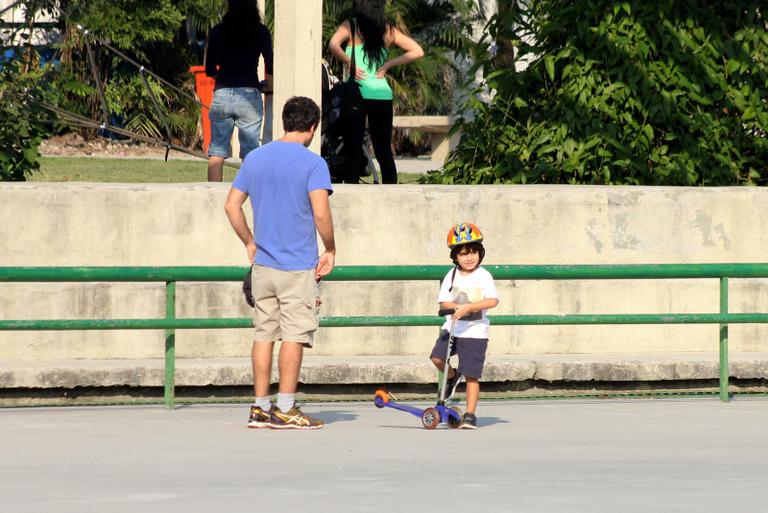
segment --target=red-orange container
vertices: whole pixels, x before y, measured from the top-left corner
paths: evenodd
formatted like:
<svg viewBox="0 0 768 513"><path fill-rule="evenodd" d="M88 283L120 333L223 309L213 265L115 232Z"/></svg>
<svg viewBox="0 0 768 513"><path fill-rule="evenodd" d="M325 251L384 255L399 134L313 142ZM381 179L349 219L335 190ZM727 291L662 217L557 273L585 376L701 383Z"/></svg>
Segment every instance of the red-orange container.
<svg viewBox="0 0 768 513"><path fill-rule="evenodd" d="M201 108L201 122L203 130L203 149L206 153L210 143L211 135L210 121L208 116L209 108L212 102L215 83L215 79L205 75L205 70L204 66L193 66L189 69L195 76L196 93L200 102L206 106Z"/></svg>

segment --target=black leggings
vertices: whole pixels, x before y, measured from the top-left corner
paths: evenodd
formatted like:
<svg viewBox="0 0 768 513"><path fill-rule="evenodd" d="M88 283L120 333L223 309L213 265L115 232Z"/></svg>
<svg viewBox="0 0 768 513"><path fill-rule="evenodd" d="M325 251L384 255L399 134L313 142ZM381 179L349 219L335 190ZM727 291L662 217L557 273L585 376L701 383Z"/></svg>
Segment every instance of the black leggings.
<svg viewBox="0 0 768 513"><path fill-rule="evenodd" d="M361 172L365 164L365 158L362 147L365 131L365 123L367 118L371 140L376 158L380 167L383 183L397 184L397 172L391 148L393 121L393 109L391 100L372 100L364 99L362 114L354 123L350 123L344 133L344 144L346 165L342 181L348 183L358 183Z"/></svg>

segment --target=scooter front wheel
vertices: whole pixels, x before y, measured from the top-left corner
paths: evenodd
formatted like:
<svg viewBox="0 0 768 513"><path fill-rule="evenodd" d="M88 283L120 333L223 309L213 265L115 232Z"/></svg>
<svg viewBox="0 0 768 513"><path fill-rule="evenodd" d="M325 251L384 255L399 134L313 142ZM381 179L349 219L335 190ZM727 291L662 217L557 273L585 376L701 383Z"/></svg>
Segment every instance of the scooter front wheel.
<svg viewBox="0 0 768 513"><path fill-rule="evenodd" d="M424 410L422 414L422 422L423 426L427 429L435 429L440 423L440 414L438 410L433 407L429 407Z"/></svg>
<svg viewBox="0 0 768 513"><path fill-rule="evenodd" d="M386 403L390 402L391 398L390 394L386 390L382 389L378 389L375 393L374 403L378 408L383 408Z"/></svg>

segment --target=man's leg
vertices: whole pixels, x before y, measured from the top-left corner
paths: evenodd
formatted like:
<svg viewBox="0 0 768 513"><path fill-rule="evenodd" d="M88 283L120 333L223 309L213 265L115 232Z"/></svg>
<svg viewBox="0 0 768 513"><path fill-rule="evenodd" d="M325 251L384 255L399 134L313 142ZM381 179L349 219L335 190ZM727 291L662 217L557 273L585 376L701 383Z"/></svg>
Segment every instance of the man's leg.
<svg viewBox="0 0 768 513"><path fill-rule="evenodd" d="M276 429L320 429L324 427L324 421L305 415L295 404L295 396L303 354L304 344L288 341L283 341L279 352L278 363L280 374L279 389L276 406L270 419L270 427Z"/></svg>
<svg viewBox="0 0 768 513"><path fill-rule="evenodd" d="M279 393L284 394L295 394L297 389L300 370L303 357L303 344L288 341L284 341L281 345L278 358L279 374Z"/></svg>
<svg viewBox="0 0 768 513"><path fill-rule="evenodd" d="M303 356L304 345L311 348L319 320L318 316L319 294L314 277L314 270L308 270L299 273L285 272L280 273L280 282L277 288L280 305L280 330L284 338L280 348L278 361L279 373L279 389L276 407L273 411L270 421L270 427L277 429L318 429L324 427L324 422L305 415L294 403Z"/></svg>
<svg viewBox="0 0 768 513"><path fill-rule="evenodd" d="M271 373L274 342L258 341L254 341L252 351L252 362L254 381L254 393L256 398L261 398L269 396L269 389Z"/></svg>
<svg viewBox="0 0 768 513"><path fill-rule="evenodd" d="M253 266L251 274L251 288L254 300L254 342L252 348L252 363L254 390L254 403L251 408L248 427L253 428L268 427L273 408L269 393L270 382L272 367L272 357L274 346L274 341L280 338L277 320L279 313L277 301L272 292L269 274L260 266Z"/></svg>

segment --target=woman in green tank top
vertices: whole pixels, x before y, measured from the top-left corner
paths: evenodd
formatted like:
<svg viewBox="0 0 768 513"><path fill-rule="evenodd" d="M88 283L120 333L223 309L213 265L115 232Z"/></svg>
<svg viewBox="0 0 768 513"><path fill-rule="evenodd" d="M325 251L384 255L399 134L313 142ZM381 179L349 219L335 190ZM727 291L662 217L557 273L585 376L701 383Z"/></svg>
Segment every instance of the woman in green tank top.
<svg viewBox="0 0 768 513"><path fill-rule="evenodd" d="M354 47L356 68L355 79L360 86L363 99L363 115L344 128L345 168L341 181L349 183L358 183L365 160L362 147L366 118L368 124L375 155L381 169L383 183L397 183L397 172L391 148L393 111L392 104L393 93L386 79L388 69L411 62L423 56L424 52L418 43L385 20L384 9L385 0L356 0L352 3L356 34L352 34L350 22L345 22L339 26L328 44L329 51L340 61L351 68L352 52ZM396 58L389 60L389 49L394 44L405 52Z"/></svg>

